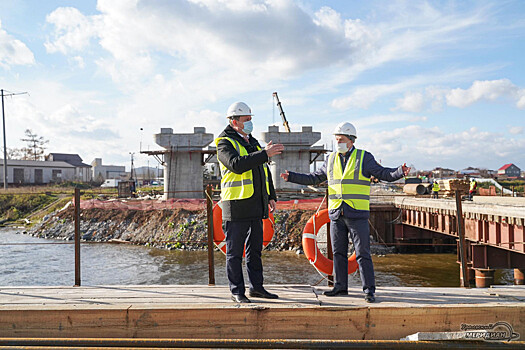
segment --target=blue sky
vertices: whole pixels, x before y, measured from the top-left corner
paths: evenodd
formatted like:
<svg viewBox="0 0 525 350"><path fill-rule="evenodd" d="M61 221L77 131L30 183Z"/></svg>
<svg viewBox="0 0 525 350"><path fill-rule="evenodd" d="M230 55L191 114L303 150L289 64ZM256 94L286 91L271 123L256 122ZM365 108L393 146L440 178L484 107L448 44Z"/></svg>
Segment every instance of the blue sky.
<svg viewBox="0 0 525 350"><path fill-rule="evenodd" d="M320 144L331 146L331 131L341 121L351 121L358 130L357 146L369 150L385 166L396 166L404 162L418 169L431 169L438 166L459 169L469 166L496 169L509 162L525 170L525 1L432 1L182 0L0 1L0 88L12 92L26 91L30 94L8 98L5 102L8 147L21 147L24 130L28 128L50 140L47 152L79 153L86 163L100 156L105 163L128 165L130 152L138 153L141 142L144 149L159 149L151 136L163 127L171 127L176 132L191 132L194 126L203 126L216 135L225 127L225 110L235 101L244 101L253 108L256 138L274 122L281 126L279 115L272 100L272 92L277 91L293 131L299 131L302 124L324 133ZM147 156L136 154L137 165L146 165Z"/></svg>

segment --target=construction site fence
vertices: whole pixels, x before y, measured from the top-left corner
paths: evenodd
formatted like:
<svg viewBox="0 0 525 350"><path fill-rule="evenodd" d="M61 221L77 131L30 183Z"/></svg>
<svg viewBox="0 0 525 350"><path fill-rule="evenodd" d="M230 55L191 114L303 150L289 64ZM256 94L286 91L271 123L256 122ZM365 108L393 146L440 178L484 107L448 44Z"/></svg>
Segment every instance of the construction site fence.
<svg viewBox="0 0 525 350"><path fill-rule="evenodd" d="M122 210L164 210L183 209L191 211L206 210L206 199L179 199L157 200L110 199L108 200L94 199L80 200L80 209L87 209ZM278 201L276 204L278 210L302 209L303 210L317 210L323 201L323 197L312 199L300 199L284 201ZM214 201L215 206L218 201Z"/></svg>

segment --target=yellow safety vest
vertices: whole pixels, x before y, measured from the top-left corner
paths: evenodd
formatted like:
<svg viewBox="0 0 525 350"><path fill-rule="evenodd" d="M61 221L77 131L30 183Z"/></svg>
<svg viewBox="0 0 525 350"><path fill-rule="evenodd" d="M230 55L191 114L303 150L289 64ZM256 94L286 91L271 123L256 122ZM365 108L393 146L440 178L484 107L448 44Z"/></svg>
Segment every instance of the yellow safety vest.
<svg viewBox="0 0 525 350"><path fill-rule="evenodd" d="M369 210L370 190L370 178L364 176L362 172L362 167L365 150L355 149L350 156L343 171L340 159L336 152L332 152L329 156L327 167L329 209L337 209L342 205L343 201L356 210Z"/></svg>
<svg viewBox="0 0 525 350"><path fill-rule="evenodd" d="M438 192L440 189L440 187L438 183L436 182L434 182L432 190L435 192Z"/></svg>
<svg viewBox="0 0 525 350"><path fill-rule="evenodd" d="M222 177L221 180L221 200L237 200L250 198L254 194L253 177L253 173L251 169L241 174L237 174L231 171L222 164L219 159L219 163ZM228 137L220 137L215 140L216 147L221 139L226 139L230 141L241 157L248 155L247 149L237 141ZM268 195L270 194L269 185L267 164L263 164L265 176L266 188ZM262 149L258 146L256 146L258 150Z"/></svg>

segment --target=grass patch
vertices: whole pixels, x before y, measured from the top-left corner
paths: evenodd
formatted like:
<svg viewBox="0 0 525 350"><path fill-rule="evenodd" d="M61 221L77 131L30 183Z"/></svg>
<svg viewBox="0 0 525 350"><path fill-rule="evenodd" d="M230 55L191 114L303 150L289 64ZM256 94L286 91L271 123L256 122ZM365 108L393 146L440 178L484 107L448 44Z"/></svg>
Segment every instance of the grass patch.
<svg viewBox="0 0 525 350"><path fill-rule="evenodd" d="M36 214L31 216L31 223L35 223L39 221L45 216L63 208L66 204L72 200L72 197L65 197L57 200L51 205L44 210Z"/></svg>
<svg viewBox="0 0 525 350"><path fill-rule="evenodd" d="M34 211L41 209L58 199L58 196L53 194L39 193L35 194L4 194L0 195L0 220L5 221L16 221L24 218Z"/></svg>

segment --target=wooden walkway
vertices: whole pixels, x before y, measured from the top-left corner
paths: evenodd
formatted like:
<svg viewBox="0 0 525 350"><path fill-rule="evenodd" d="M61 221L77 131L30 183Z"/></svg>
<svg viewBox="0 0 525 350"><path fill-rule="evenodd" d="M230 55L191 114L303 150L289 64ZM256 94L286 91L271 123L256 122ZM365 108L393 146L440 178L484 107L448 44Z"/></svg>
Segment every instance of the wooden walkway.
<svg viewBox="0 0 525 350"><path fill-rule="evenodd" d="M359 288L350 289L349 296L328 298L321 293L328 288L302 285L268 285L267 290L279 294L279 300L267 300L252 298L252 303L239 305L232 302L227 286L178 285L171 286L0 287L0 337L152 338L275 339L355 339L396 340L418 332L459 332L462 324L477 324L484 325L501 321L507 322L525 339L525 286L497 286L486 289L404 287L385 287L378 290L376 303L367 305Z"/></svg>

